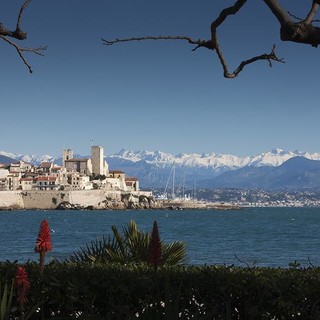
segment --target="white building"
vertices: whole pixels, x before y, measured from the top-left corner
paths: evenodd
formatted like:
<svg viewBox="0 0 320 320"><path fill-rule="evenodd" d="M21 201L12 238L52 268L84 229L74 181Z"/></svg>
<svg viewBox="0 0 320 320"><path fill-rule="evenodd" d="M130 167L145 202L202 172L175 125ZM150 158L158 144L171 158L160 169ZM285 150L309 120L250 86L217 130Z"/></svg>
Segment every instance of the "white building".
<svg viewBox="0 0 320 320"><path fill-rule="evenodd" d="M7 190L18 190L20 183L19 185L19 181L21 177L21 172L10 172L8 176L6 177L7 185Z"/></svg>
<svg viewBox="0 0 320 320"><path fill-rule="evenodd" d="M139 191L139 182L137 178L134 178L126 177L125 180L126 187L126 191Z"/></svg>
<svg viewBox="0 0 320 320"><path fill-rule="evenodd" d="M89 176L78 174L80 173L74 173L72 174L71 174L69 178L70 178L69 181L72 188L72 189L81 190L91 190L93 187L93 185L91 181Z"/></svg>
<svg viewBox="0 0 320 320"><path fill-rule="evenodd" d="M19 183L19 189L24 190L25 190L29 191L34 189L35 187L35 180L32 178L20 178Z"/></svg>
<svg viewBox="0 0 320 320"><path fill-rule="evenodd" d="M35 188L38 190L58 190L59 186L57 183L57 177L49 176L38 176L40 177L36 178L36 184Z"/></svg>

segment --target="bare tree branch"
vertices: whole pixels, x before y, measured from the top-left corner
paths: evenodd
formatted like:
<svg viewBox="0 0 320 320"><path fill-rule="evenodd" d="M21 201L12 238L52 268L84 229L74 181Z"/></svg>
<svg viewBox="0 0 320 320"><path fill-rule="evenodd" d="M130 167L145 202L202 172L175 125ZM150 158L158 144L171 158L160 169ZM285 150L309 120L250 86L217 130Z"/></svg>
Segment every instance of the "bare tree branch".
<svg viewBox="0 0 320 320"><path fill-rule="evenodd" d="M26 0L21 7L18 16L17 20L16 29L15 30L11 30L7 28L1 23L0 24L0 39L1 39L7 43L15 48L19 56L23 62L28 68L30 73L32 73L32 69L30 64L27 61L23 55L23 52L28 52L43 56L42 51L46 50L47 47L43 47L33 48L22 47L18 45L13 41L8 38L12 38L20 41L22 40L26 40L27 38L27 32L22 31L21 26L22 17L25 10L31 2L33 0Z"/></svg>
<svg viewBox="0 0 320 320"><path fill-rule="evenodd" d="M287 11L288 15L299 21L302 21L305 20L293 14L289 11Z"/></svg>
<svg viewBox="0 0 320 320"><path fill-rule="evenodd" d="M30 3L33 0L26 0L24 4L22 6L19 12L18 18L17 20L16 31L21 31L21 26L20 28L22 16L24 12L24 11ZM25 35L26 37L26 34Z"/></svg>
<svg viewBox="0 0 320 320"><path fill-rule="evenodd" d="M288 15L299 21L303 21L306 19L303 19L293 14L289 11L288 12L287 11ZM320 22L320 21L319 19L315 19L311 21L311 23L318 22Z"/></svg>
<svg viewBox="0 0 320 320"><path fill-rule="evenodd" d="M269 66L272 67L272 62L275 61L273 62L285 63L284 59L283 58L279 59L275 53L275 49L276 47L274 44L273 47L270 53L268 55L267 53L256 56L251 58L247 60L242 61L233 73L229 73L227 65L225 60L222 55L217 50L220 61L223 67L224 73L224 77L232 79L238 76L238 75L244 68L246 66L260 60L266 60L269 62Z"/></svg>
<svg viewBox="0 0 320 320"><path fill-rule="evenodd" d="M278 20L281 26L280 31L281 41L288 41L306 44L316 47L320 44L320 28L312 25L314 21L313 19L318 9L320 4L320 0L312 0L312 6L306 18L307 19L302 20L299 18L285 12L280 5L278 0L263 0L271 10ZM289 15L301 21L295 22L291 20Z"/></svg>
<svg viewBox="0 0 320 320"><path fill-rule="evenodd" d="M259 60L268 60L271 67L271 61L284 62L283 60L278 58L275 53L275 45L270 54L263 54L241 62L237 69L233 73L229 73L227 63L224 57L219 44L217 33L217 29L226 19L229 15L233 15L237 13L248 0L237 0L234 5L229 7L222 10L217 19L214 20L211 25L211 40L195 40L189 37L185 36L155 36L135 37L120 39L111 40L107 40L102 38L103 44L108 45L112 45L117 43L126 42L136 41L153 40L183 40L189 42L187 43L198 45L191 51L194 51L201 47L204 47L211 50L215 50L222 66L223 70L224 77L229 78L236 78L246 65L250 64Z"/></svg>
<svg viewBox="0 0 320 320"><path fill-rule="evenodd" d="M304 21L305 23L309 24L313 22L314 17L316 14L319 7L319 4L318 3L314 1L312 5L311 9L306 18Z"/></svg>
<svg viewBox="0 0 320 320"><path fill-rule="evenodd" d="M234 5L229 7L222 10L220 14L216 20L212 22L211 27L211 35L214 49L215 49L223 69L224 78L228 78L232 79L238 76L239 73L243 70L245 66L260 60L268 60L270 68L272 65L272 61L284 63L283 59L278 58L275 53L275 45L273 46L272 51L268 54L264 54L242 61L234 72L230 73L228 69L227 63L225 59L219 44L217 32L217 28L225 21L228 16L236 14L243 6L248 0L237 0Z"/></svg>
<svg viewBox="0 0 320 320"><path fill-rule="evenodd" d="M46 50L48 48L44 46L45 47L32 48L20 47L14 42L7 38L7 37L0 35L0 38L15 48L18 54L22 60L24 64L28 67L30 73L34 72L33 71L31 66L27 61L23 55L23 52L28 52L33 53L38 55L43 56L42 51Z"/></svg>
<svg viewBox="0 0 320 320"><path fill-rule="evenodd" d="M215 32L218 27L222 24L229 15L233 15L237 13L247 1L248 0L237 0L235 4L234 5L229 7L222 10L217 19L212 22L211 27L211 32Z"/></svg>
<svg viewBox="0 0 320 320"><path fill-rule="evenodd" d="M209 49L213 49L211 42L212 41L203 40L197 39L199 40L195 40L189 37L185 36L146 36L144 37L134 37L121 39L107 40L103 38L102 39L104 45L111 45L122 42L142 41L149 40L184 40L191 44L193 44L198 45L191 51L194 51L200 47L205 47Z"/></svg>
<svg viewBox="0 0 320 320"><path fill-rule="evenodd" d="M217 28L224 22L229 15L233 15L237 13L247 1L248 0L237 0L235 4L234 5L229 7L222 10L217 19L212 22L211 27L211 41L212 39L214 49L215 49L223 68L224 73L223 71L225 77L229 78L228 73L229 75L227 64L219 44L217 32Z"/></svg>
<svg viewBox="0 0 320 320"><path fill-rule="evenodd" d="M235 0L234 4L222 10L216 19L211 24L211 39L207 40L195 40L187 36L154 36L136 37L121 39L109 40L101 39L105 45L110 45L122 42L148 40L183 40L197 46L191 51L194 51L201 47L204 47L214 51L217 55L222 67L224 77L233 79L238 76L241 71L248 65L261 60L267 60L271 68L273 62L284 63L283 58L278 58L275 52L275 45L273 45L271 52L258 55L243 61L239 65L233 72L229 72L228 65L220 46L217 30L226 20L229 16L237 14L247 2L247 0ZM319 20L313 20L320 6L320 0L312 0L312 5L310 10L305 19L301 19L284 10L281 6L278 0L263 0L264 2L269 8L280 24L280 36L282 41L288 41L312 45L312 46L317 47L320 43L320 28L312 25L312 23ZM293 21L292 18L299 21Z"/></svg>
<svg viewBox="0 0 320 320"><path fill-rule="evenodd" d="M274 15L278 20L281 26L286 25L286 24L291 22L291 21L287 13L280 5L278 0L264 0L264 1L270 9Z"/></svg>

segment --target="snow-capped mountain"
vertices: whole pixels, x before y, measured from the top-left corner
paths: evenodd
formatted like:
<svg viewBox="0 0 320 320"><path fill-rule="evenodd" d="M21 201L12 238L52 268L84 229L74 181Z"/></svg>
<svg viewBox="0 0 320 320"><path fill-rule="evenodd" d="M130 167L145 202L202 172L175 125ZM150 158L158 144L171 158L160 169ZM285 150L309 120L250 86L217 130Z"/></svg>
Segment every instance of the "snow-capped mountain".
<svg viewBox="0 0 320 320"><path fill-rule="evenodd" d="M242 157L225 154L217 154L213 153L209 154L199 154L195 153L191 154L179 154L175 156L168 153L157 151L128 151L123 149L118 153L109 156L108 159L114 159L136 163L140 161L143 161L149 164L158 165L166 165L175 163L176 166L197 167L202 167L218 169L222 167L232 169L240 168L246 166L273 166L275 167L280 165L289 159L297 156L304 157L311 160L320 160L320 153L312 153L297 151L287 151L275 148L268 152L259 155Z"/></svg>
<svg viewBox="0 0 320 320"><path fill-rule="evenodd" d="M136 162L143 161L154 164L155 163L162 164L173 163L174 160L175 162L175 156L172 155L168 153L166 153L159 151L134 151L126 150L122 149L119 153L113 154L108 157L108 158L113 159L121 159L127 161Z"/></svg>
<svg viewBox="0 0 320 320"><path fill-rule="evenodd" d="M202 181L214 178L226 172L235 170L246 167L278 167L288 160L295 157L301 157L312 160L320 160L320 153L312 153L297 151L287 151L280 149L272 149L271 151L252 156L246 156L242 157L233 155L212 153L208 154L200 154L196 153L188 154L183 153L175 155L158 151L129 151L124 149L119 152L106 157L110 170L122 170L129 176L134 176L139 177L142 187L163 187L167 184L173 165L175 168L175 173L176 181L183 180L191 184L196 180L199 187ZM45 161L49 161L61 164L61 157L55 157L48 155L41 156L16 154L2 151L0 151L0 155L14 159L39 164ZM82 157L78 154L77 157Z"/></svg>
<svg viewBox="0 0 320 320"><path fill-rule="evenodd" d="M269 152L256 156L250 158L250 163L249 161L248 165L253 166L271 166L275 167L279 166L285 162L286 161L294 157L303 157L312 160L320 160L320 153L313 153L303 152L298 150L291 152L293 151L287 151L280 149L277 148L273 149Z"/></svg>
<svg viewBox="0 0 320 320"><path fill-rule="evenodd" d="M56 161L58 158L48 155L36 156L38 155L26 155L13 153L2 151L0 151L0 155L13 159L17 161L22 161L38 165L39 164L42 162L56 162Z"/></svg>
<svg viewBox="0 0 320 320"><path fill-rule="evenodd" d="M196 180L198 185L201 186L201 181L216 177L226 172L242 168L247 166L258 167L278 167L288 160L295 157L303 157L312 160L320 160L320 153L312 153L297 151L287 151L280 149L272 149L271 151L254 156L241 157L232 155L210 153L212 154L183 154L173 155L157 151L132 151L122 150L118 153L112 155L107 158L110 168L120 168L129 175L138 176L143 186L165 186L170 175L170 171L174 164L175 168L176 180L182 180L191 182Z"/></svg>

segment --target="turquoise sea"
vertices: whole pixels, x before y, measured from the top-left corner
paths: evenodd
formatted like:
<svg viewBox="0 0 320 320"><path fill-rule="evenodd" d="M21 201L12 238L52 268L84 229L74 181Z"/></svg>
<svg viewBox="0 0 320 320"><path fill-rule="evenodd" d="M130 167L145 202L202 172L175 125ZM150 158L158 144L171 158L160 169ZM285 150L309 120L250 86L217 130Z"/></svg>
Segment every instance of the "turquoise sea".
<svg viewBox="0 0 320 320"><path fill-rule="evenodd" d="M195 210L169 211L34 211L0 211L0 261L6 260L24 262L28 260L37 260L38 256L33 251L39 228L40 222L44 219L48 219L52 231L51 235L53 246L53 250L49 258L55 258L62 259L68 257L71 253L92 240L110 234L112 224L120 227L126 225L132 219L136 221L140 229L151 231L154 219L158 222L160 237L166 242L177 240L184 240L187 245L188 264L235 264L244 266L235 256L251 265L256 260L256 266L287 267L289 263L295 260L303 266L315 265L320 267L320 208L250 208L242 210L227 211Z"/></svg>

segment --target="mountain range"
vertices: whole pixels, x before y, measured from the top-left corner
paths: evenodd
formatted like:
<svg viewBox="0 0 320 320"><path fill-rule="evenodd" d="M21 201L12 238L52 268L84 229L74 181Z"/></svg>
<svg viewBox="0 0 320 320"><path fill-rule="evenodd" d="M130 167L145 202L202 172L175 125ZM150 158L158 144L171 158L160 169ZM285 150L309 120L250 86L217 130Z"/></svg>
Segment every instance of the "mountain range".
<svg viewBox="0 0 320 320"><path fill-rule="evenodd" d="M140 183L143 188L152 187L164 188L168 183L173 184L169 180L170 174L172 178L174 170L176 186L183 185L191 187L196 183L198 187L222 187L275 189L284 188L295 188L316 187L320 186L320 153L312 153L297 151L287 151L280 149L272 149L271 151L254 156L241 157L232 155L211 153L207 154L183 154L173 155L159 151L132 151L124 150L106 157L110 170L122 170L129 176L139 177ZM62 158L46 155L40 156L16 154L0 151L0 163L8 163L14 159L38 164L44 161L51 161L61 165Z"/></svg>

